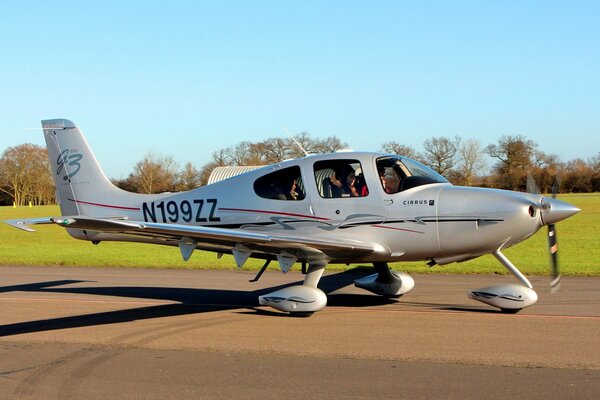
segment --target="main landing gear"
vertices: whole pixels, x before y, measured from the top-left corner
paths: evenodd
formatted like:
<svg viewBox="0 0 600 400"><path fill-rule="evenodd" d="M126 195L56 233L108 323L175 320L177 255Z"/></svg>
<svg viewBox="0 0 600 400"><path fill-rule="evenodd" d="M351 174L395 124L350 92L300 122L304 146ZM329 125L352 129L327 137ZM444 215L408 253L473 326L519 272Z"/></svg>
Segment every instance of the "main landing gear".
<svg viewBox="0 0 600 400"><path fill-rule="evenodd" d="M324 292L316 287L323 273L325 267L327 263L321 261L309 264L303 285L291 286L259 297L259 304L269 306L281 311L288 312L292 315L302 317L309 316L325 307L327 303L327 298Z"/></svg>
<svg viewBox="0 0 600 400"><path fill-rule="evenodd" d="M381 295L385 297L397 298L408 292L414 288L415 283L412 277L406 273L398 272L392 272L386 262L376 262L372 264L377 272L378 273L358 279L354 281L355 286L369 291L375 294Z"/></svg>
<svg viewBox="0 0 600 400"><path fill-rule="evenodd" d="M325 307L327 303L327 298L324 292L316 287L327 263L321 261L309 264L303 285L288 287L259 297L259 303L296 316L309 316ZM354 281L355 286L385 297L397 298L411 290L414 286L414 280L408 274L399 272L391 272L386 262L377 262L373 264L377 273Z"/></svg>

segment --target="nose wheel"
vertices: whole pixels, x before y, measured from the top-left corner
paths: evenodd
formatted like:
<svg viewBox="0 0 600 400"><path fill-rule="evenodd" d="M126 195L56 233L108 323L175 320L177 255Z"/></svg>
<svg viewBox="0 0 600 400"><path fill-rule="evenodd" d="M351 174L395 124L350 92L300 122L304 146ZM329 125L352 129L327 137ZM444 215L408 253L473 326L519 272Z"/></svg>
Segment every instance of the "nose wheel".
<svg viewBox="0 0 600 400"><path fill-rule="evenodd" d="M533 286L527 278L501 253L500 248L492 253L522 284L506 284L493 286L472 290L468 292L468 297L486 304L499 308L503 313L510 314L515 314L524 308L532 305L536 303L538 299L537 293L533 290Z"/></svg>

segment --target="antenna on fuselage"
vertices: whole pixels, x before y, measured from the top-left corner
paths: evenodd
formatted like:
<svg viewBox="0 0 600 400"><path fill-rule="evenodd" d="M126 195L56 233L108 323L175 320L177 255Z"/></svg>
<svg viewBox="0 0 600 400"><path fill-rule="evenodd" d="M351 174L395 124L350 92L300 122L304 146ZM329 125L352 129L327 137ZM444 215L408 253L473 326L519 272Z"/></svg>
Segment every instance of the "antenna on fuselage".
<svg viewBox="0 0 600 400"><path fill-rule="evenodd" d="M283 127L282 127L287 134L288 134L293 141L302 151L305 155L305 156L309 156L309 154L294 137L288 130L284 125Z"/></svg>

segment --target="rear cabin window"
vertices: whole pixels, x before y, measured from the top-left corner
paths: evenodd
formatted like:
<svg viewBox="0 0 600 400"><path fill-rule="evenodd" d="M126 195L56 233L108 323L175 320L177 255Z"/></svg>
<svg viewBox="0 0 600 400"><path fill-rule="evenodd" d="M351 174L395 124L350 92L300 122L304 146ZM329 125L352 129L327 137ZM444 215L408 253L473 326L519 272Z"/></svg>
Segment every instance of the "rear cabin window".
<svg viewBox="0 0 600 400"><path fill-rule="evenodd" d="M272 172L257 179L254 184L255 193L262 198L278 200L303 200L305 195L299 166L295 166L283 169Z"/></svg>
<svg viewBox="0 0 600 400"><path fill-rule="evenodd" d="M349 159L347 160L329 160L319 161L314 164L314 173L319 195L324 198L339 198L362 197L368 196L369 191L364 178L360 161Z"/></svg>

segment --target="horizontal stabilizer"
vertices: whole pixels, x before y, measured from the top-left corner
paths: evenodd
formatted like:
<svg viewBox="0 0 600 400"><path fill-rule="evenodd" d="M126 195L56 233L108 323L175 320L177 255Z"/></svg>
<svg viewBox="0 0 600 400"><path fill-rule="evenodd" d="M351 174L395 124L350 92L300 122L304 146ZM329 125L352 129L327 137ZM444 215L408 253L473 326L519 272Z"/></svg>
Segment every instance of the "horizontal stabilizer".
<svg viewBox="0 0 600 400"><path fill-rule="evenodd" d="M28 225L46 224L50 224L54 223L54 218L46 217L44 218L25 219L17 220L5 220L4 222L16 228L29 232L35 232L35 230Z"/></svg>

